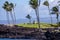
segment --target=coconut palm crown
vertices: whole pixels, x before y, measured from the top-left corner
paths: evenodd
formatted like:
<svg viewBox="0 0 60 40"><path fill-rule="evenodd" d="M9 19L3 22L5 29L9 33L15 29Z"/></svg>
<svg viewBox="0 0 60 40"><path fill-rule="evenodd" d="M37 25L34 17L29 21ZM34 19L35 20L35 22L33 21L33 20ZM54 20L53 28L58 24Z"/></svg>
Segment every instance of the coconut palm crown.
<svg viewBox="0 0 60 40"><path fill-rule="evenodd" d="M36 0L31 0L30 3L31 7L35 9L38 7L38 1Z"/></svg>
<svg viewBox="0 0 60 40"><path fill-rule="evenodd" d="M48 0L47 2L46 0L43 4L43 5L48 6L49 6Z"/></svg>
<svg viewBox="0 0 60 40"><path fill-rule="evenodd" d="M7 0L4 4L3 8L7 11L12 11L13 5L11 2L10 5L8 1Z"/></svg>
<svg viewBox="0 0 60 40"><path fill-rule="evenodd" d="M28 14L26 17L26 18L31 19L31 16Z"/></svg>
<svg viewBox="0 0 60 40"><path fill-rule="evenodd" d="M59 11L57 7L58 6L56 6L52 8L52 11L57 12Z"/></svg>

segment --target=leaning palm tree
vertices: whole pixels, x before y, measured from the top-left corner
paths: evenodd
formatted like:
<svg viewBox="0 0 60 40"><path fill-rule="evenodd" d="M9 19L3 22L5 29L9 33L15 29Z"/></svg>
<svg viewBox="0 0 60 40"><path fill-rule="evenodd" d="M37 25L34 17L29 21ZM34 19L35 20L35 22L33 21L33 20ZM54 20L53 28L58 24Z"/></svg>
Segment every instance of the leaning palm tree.
<svg viewBox="0 0 60 40"><path fill-rule="evenodd" d="M25 17L28 19L29 19L29 23L31 23L31 16L29 14Z"/></svg>
<svg viewBox="0 0 60 40"><path fill-rule="evenodd" d="M10 24L9 19L8 7L9 4L8 1L6 1L3 6L2 8L7 11L6 12L7 14L6 13L8 24Z"/></svg>
<svg viewBox="0 0 60 40"><path fill-rule="evenodd" d="M14 20L12 12L13 6L11 4L13 3L9 3L7 0L4 4L3 9L5 9L7 13L6 17L7 15L7 19L10 25L9 18L9 13L8 13L9 11L12 19L12 21L14 25Z"/></svg>
<svg viewBox="0 0 60 40"><path fill-rule="evenodd" d="M48 7L50 17L51 21L51 27L52 25L52 17L50 13L49 2L47 0L42 4Z"/></svg>
<svg viewBox="0 0 60 40"><path fill-rule="evenodd" d="M59 18L58 20L59 15L59 11L57 7L56 6L52 8L52 11L56 14L57 24L58 26Z"/></svg>
<svg viewBox="0 0 60 40"><path fill-rule="evenodd" d="M16 16L14 8L16 5L13 7L14 16L15 20L15 24L16 22Z"/></svg>
<svg viewBox="0 0 60 40"><path fill-rule="evenodd" d="M13 3L10 3L10 10L11 8L10 12L13 23L14 25L15 23L14 18L16 18L15 14L14 12L14 16L13 18L12 10L15 10L13 9L14 7Z"/></svg>
<svg viewBox="0 0 60 40"><path fill-rule="evenodd" d="M39 12L38 8L40 4L40 0L30 0L29 4L30 4L33 9L35 10L37 19L38 25L39 29L40 27L40 23L39 16Z"/></svg>
<svg viewBox="0 0 60 40"><path fill-rule="evenodd" d="M16 24L16 16L14 11L14 7L17 6L12 3L10 3L11 6L14 13L14 21Z"/></svg>

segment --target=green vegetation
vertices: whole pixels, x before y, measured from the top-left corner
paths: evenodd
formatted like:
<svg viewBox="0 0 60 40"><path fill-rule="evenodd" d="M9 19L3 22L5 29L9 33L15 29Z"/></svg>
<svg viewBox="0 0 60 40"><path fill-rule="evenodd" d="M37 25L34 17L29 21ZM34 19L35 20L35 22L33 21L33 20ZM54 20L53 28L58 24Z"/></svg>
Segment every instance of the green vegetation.
<svg viewBox="0 0 60 40"><path fill-rule="evenodd" d="M35 24L29 24L25 23L27 24L18 24L18 26L28 27L31 28L39 28L37 23ZM47 23L41 23L40 27L41 25L41 28L51 28L58 27L57 26L57 24L53 24L53 26L51 27L51 25Z"/></svg>

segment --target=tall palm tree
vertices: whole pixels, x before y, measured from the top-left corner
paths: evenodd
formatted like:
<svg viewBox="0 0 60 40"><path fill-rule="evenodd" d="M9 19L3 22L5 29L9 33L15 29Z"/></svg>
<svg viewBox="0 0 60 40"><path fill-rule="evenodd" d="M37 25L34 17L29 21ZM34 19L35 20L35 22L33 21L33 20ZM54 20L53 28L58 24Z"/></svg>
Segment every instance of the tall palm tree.
<svg viewBox="0 0 60 40"><path fill-rule="evenodd" d="M28 19L29 19L29 23L31 23L31 16L29 14L25 17Z"/></svg>
<svg viewBox="0 0 60 40"><path fill-rule="evenodd" d="M5 9L7 13L6 17L7 15L7 19L10 25L9 18L9 13L8 13L9 11L13 22L14 25L14 21L12 12L13 6L11 2L10 4L7 0L4 4L3 9Z"/></svg>
<svg viewBox="0 0 60 40"><path fill-rule="evenodd" d="M14 25L15 24L15 21L14 21L15 15L14 15L14 17L13 17L12 10L15 10L13 9L14 7L13 3L10 3L10 8L11 10L10 10L10 13ZM16 14L14 13L14 14Z"/></svg>
<svg viewBox="0 0 60 40"><path fill-rule="evenodd" d="M38 25L39 29L40 28L40 24L39 15L39 9L38 8L40 4L40 0L30 0L29 4L30 4L33 9L35 10L37 19Z"/></svg>
<svg viewBox="0 0 60 40"><path fill-rule="evenodd" d="M15 24L16 22L16 17L14 8L16 5L13 7L14 16L15 20Z"/></svg>
<svg viewBox="0 0 60 40"><path fill-rule="evenodd" d="M58 20L59 15L59 11L57 7L56 6L52 8L52 10L56 15L57 23L58 25L59 19Z"/></svg>
<svg viewBox="0 0 60 40"><path fill-rule="evenodd" d="M9 16L8 13L9 15L8 10L8 5L9 5L8 1L6 1L3 6L2 8L5 10L6 10L7 15L6 13L8 24L10 24L9 20Z"/></svg>
<svg viewBox="0 0 60 40"><path fill-rule="evenodd" d="M51 20L51 27L52 25L52 17L50 12L49 3L47 0L42 4L48 7L49 13Z"/></svg>
<svg viewBox="0 0 60 40"><path fill-rule="evenodd" d="M13 10L14 14L14 20L16 24L16 16L14 10L14 6L15 8L16 4L14 5L15 4L11 3L10 4Z"/></svg>

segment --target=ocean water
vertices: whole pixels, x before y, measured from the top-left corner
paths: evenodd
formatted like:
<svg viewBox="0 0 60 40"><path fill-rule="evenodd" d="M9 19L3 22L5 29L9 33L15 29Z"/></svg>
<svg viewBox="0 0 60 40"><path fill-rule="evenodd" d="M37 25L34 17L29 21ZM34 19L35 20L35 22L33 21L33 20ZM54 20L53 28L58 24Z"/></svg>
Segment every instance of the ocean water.
<svg viewBox="0 0 60 40"><path fill-rule="evenodd" d="M30 21L27 19L18 19L17 21L16 19L16 24L27 23ZM51 19L49 18L40 18L40 22L47 23L51 23ZM8 24L7 20L0 20L0 24ZM52 19L52 23L57 23L57 20L54 16ZM32 23L35 19L36 22L36 18L32 18L31 21ZM9 22L12 24L12 21ZM59 19L60 21L60 18Z"/></svg>
<svg viewBox="0 0 60 40"><path fill-rule="evenodd" d="M0 37L0 40L37 40L35 39L3 39L5 38L1 39Z"/></svg>

